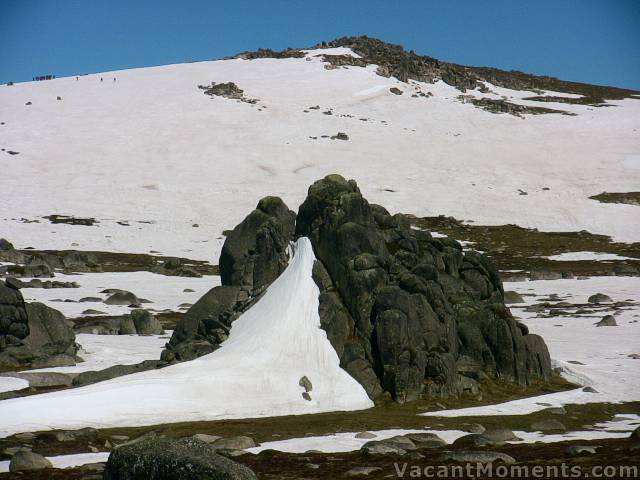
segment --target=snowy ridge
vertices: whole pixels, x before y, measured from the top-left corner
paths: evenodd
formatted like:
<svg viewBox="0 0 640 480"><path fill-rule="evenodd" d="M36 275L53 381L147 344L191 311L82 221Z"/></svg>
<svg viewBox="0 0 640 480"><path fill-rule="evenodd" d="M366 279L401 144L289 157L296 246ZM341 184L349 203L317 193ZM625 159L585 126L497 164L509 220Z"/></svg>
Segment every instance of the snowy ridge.
<svg viewBox="0 0 640 480"><path fill-rule="evenodd" d="M563 104L559 107L577 115L527 115L524 119L505 114L492 114L459 100L460 91L444 83L403 82L377 75L375 65L326 70L321 55L341 51L310 50L305 58L208 61L129 70L0 87L0 147L19 152L18 156L0 152L0 186L5 194L0 205L0 230L17 248L69 249L161 253L211 261L218 257L223 242L222 231L240 222L264 195L280 195L289 206L300 205L309 184L331 172L358 180L367 199L391 210L420 216L444 214L484 224L512 224L554 231L586 231L611 235L620 242L640 240L637 205L603 204L588 198L603 191L632 192L640 182L640 100L611 101L608 108ZM256 105L206 95L196 86L234 81ZM41 216L55 214L94 217L100 222L93 227L51 224ZM531 92L487 86L511 102L524 104ZM349 141L324 139L339 132L348 133ZM415 88L433 96L412 98ZM400 89L402 96L389 92L391 86ZM477 90L466 94L485 97Z"/></svg>
<svg viewBox="0 0 640 480"><path fill-rule="evenodd" d="M338 356L321 328L318 310L318 289L311 275L315 258L310 241L302 237L295 243L290 264L255 305L234 322L228 339L217 351L192 361L170 366L163 369L130 375L80 388L0 402L0 437L20 432L61 428L74 429L85 427L136 426L173 422L312 413L329 411L365 409L374 406L361 385L340 368ZM298 383L303 375L312 381L311 402L302 398L304 390Z"/></svg>

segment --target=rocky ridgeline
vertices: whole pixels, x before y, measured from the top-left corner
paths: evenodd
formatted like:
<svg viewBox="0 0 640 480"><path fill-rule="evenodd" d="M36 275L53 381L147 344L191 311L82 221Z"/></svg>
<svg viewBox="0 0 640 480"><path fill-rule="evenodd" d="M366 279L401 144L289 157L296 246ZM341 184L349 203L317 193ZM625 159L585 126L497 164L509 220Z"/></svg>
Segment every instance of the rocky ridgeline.
<svg viewBox="0 0 640 480"><path fill-rule="evenodd" d="M639 93L633 90L563 81L553 77L532 75L516 71L507 71L485 67L469 67L440 61L434 58L416 54L412 51L407 52L400 46L387 43L377 39L364 36L344 37L317 45L316 48L348 47L363 58L353 60L353 65L361 65L363 60L370 64L379 65L378 74L388 77L392 76L403 82L413 80L432 83L436 80L440 80L463 91L478 88L482 91L484 87L481 82L488 82L494 85L515 90L528 90L541 93L545 90L583 95L579 102L568 101L568 103L577 103L594 106L605 105L605 99L623 99ZM550 101L546 96L529 98L535 101ZM330 63L334 60L328 54L325 59ZM346 64L346 59L337 59L342 65Z"/></svg>
<svg viewBox="0 0 640 480"><path fill-rule="evenodd" d="M320 291L319 310L321 325L340 358L341 366L357 380L374 400L387 392L397 401L404 402L427 396L445 397L478 392L483 382L499 379L522 387L551 376L549 353L543 340L514 319L504 303L502 286L497 270L488 257L473 251L463 251L459 243L448 238L432 238L428 232L411 228L405 215L391 215L381 206L370 204L362 196L355 182L336 175L330 175L312 185L296 217L279 198L267 197L227 236L220 259L221 286L212 289L192 307L178 325L162 356L164 361L183 361L214 351L227 337L233 321L254 302L286 267L288 243L299 236L309 236L317 259L313 274Z"/></svg>
<svg viewBox="0 0 640 480"><path fill-rule="evenodd" d="M403 82L411 80L430 83L441 80L463 92L477 88L482 92L487 92L486 82L498 86L515 90L528 90L537 94L526 99L531 101L569 103L595 107L610 106L605 101L632 98L640 92L626 89L564 81L550 76L538 76L516 71L507 71L486 67L470 67L441 61L429 56L419 55L411 51L405 51L403 47L365 36L352 36L321 43L312 47L316 49L346 47L361 57L359 58L348 55L323 55L323 60L329 64L325 67L329 70L344 66L357 66L378 65L377 74L386 77L394 77ZM248 60L266 58L301 58L305 56L304 49L289 49L279 52L268 49L261 49L255 52L244 52L234 57ZM505 100L492 100L498 104L485 104L477 106L493 113L512 113L513 108ZM556 109L528 107L533 110L524 113L542 114L547 113L565 113ZM580 95L580 98L544 95L544 90Z"/></svg>
<svg viewBox="0 0 640 480"><path fill-rule="evenodd" d="M25 303L21 293L18 289L13 287L11 282L7 283L0 281L0 371L21 368L39 368L55 366L74 365L78 347L75 342L75 335L62 313L41 303Z"/></svg>

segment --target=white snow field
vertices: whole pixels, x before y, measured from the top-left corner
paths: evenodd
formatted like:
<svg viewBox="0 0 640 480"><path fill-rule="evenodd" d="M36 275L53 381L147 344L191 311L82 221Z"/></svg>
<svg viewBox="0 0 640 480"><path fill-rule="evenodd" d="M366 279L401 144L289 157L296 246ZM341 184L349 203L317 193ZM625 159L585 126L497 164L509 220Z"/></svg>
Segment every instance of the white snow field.
<svg viewBox="0 0 640 480"><path fill-rule="evenodd" d="M613 100L608 108L549 103L542 106L570 111L578 116L556 114L517 116L490 113L457 100L461 92L445 84L404 83L376 75L376 66L326 69L319 55L336 51L309 51L305 59L222 60L136 69L0 87L0 147L19 152L18 156L0 152L0 187L4 195L0 207L0 232L18 247L143 252L151 250L215 262L223 242L222 231L238 224L264 195L280 195L291 208L297 208L306 195L307 185L330 172L356 179L367 198L396 212L430 215L444 214L485 224L515 224L547 230L583 230L611 235L621 241L640 241L638 206L600 203L587 197L606 191L632 191L640 184L639 99ZM213 82L234 82L259 104L255 105L205 95L197 86ZM52 224L40 217L54 213L97 218L100 223L93 227ZM487 86L516 103L541 106L539 102L520 100L534 93ZM320 135L349 134L349 141L322 139ZM416 86L434 97L411 98ZM392 85L404 91L404 96L388 92ZM125 219L131 226L116 224ZM333 115L322 114L331 107ZM477 91L466 94L485 96Z"/></svg>
<svg viewBox="0 0 640 480"><path fill-rule="evenodd" d="M627 260L636 260L636 259L615 254L596 252L580 251L582 252L567 252L547 257L549 260L560 261L593 261L591 260L600 261Z"/></svg>
<svg viewBox="0 0 640 480"><path fill-rule="evenodd" d="M617 327L595 327L596 323L606 314L615 312L605 311L587 317L566 315L549 318L536 318L536 312L525 312L524 308L553 293L558 294L561 300L577 304L585 304L589 296L597 292L609 295L614 302L630 300L640 303L640 278L604 276L581 280L571 279L518 282L505 282L504 290L514 290L523 295L526 303L519 305L511 305L512 312L528 326L531 332L541 335L547 344L554 366L562 368L564 377L573 383L594 388L598 393L585 392L580 388L569 391L526 398L500 404L424 413L425 416L444 416L448 417L527 414L553 406L599 402L620 402L640 400L640 359L630 356L640 353L640 312L636 304L615 313Z"/></svg>
<svg viewBox="0 0 640 480"><path fill-rule="evenodd" d="M101 370L116 365L129 365L152 359L159 359L161 352L173 332L166 330L164 335L110 335L76 334L76 342L82 347L77 354L85 361L78 363L74 366L44 368L28 370L28 372L43 372L76 373L94 370Z"/></svg>
<svg viewBox="0 0 640 480"><path fill-rule="evenodd" d="M153 303L145 303L141 306L151 311L178 310L182 303L194 303L212 288L220 284L220 277L212 275L199 278L170 276L141 271L136 272L112 272L73 274L56 273L54 280L69 282L76 281L80 288L28 288L20 290L26 302L41 302L60 311L67 317L72 318L81 317L83 311L90 309L97 310L112 315L128 314L132 309L128 306L120 305L107 305L101 301L89 302L79 302L80 299L92 297L104 300L110 296L99 292L109 288L115 288L130 291L139 298L148 300ZM194 292L183 292L189 288ZM67 299L73 302L58 301Z"/></svg>
<svg viewBox="0 0 640 480"><path fill-rule="evenodd" d="M12 391L19 390L29 387L29 382L25 380L19 378L9 377L0 376L0 393L8 392Z"/></svg>
<svg viewBox="0 0 640 480"><path fill-rule="evenodd" d="M228 340L216 351L192 361L174 365L159 370L130 375L80 388L0 402L0 437L20 432L53 429L74 429L84 427L135 426L175 422L322 412L326 411L366 409L373 406L364 389L339 366L338 356L321 328L318 310L318 289L312 277L312 269L315 258L309 239L301 238L294 244L292 258L288 266L257 303L234 322ZM299 382L304 375L312 382L311 401L304 400Z"/></svg>

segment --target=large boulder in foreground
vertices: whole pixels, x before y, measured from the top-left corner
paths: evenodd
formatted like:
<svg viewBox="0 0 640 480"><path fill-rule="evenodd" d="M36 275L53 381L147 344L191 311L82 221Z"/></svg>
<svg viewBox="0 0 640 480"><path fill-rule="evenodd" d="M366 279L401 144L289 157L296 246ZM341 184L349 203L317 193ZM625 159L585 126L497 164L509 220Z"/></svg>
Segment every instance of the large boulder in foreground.
<svg viewBox="0 0 640 480"><path fill-rule="evenodd" d="M216 453L216 449L204 442L190 438L177 440L160 438L152 438L135 444L119 447L110 454L104 472L104 480L190 480L194 479L205 480L257 480L256 476L250 469Z"/></svg>
<svg viewBox="0 0 640 480"><path fill-rule="evenodd" d="M12 370L18 368L42 368L51 366L74 365L78 347L75 342L75 335L62 313L41 303L25 303L20 291L0 281L0 370Z"/></svg>
<svg viewBox="0 0 640 480"><path fill-rule="evenodd" d="M247 217L229 233L224 243L219 262L222 285L212 289L187 311L182 320L178 323L170 340L162 354L162 359L166 361L182 361L189 360L214 351L228 336L232 323L284 270L289 262L287 250L295 229L295 214L278 197L264 197Z"/></svg>
<svg viewBox="0 0 640 480"><path fill-rule="evenodd" d="M488 378L501 379L524 387L536 379L548 379L551 374L549 353L543 340L537 335L528 334L526 328L515 320L504 304L502 285L496 268L488 257L473 251L464 251L457 241L447 238L433 238L428 232L412 229L406 217L399 215L392 216L381 206L369 204L362 196L355 182L336 175L330 175L312 185L297 217L296 236L309 236L319 263L315 277L320 290L320 307L321 323L340 358L342 367L359 381L373 399L384 390L401 402L428 396L453 396L468 392L477 392L481 381Z"/></svg>

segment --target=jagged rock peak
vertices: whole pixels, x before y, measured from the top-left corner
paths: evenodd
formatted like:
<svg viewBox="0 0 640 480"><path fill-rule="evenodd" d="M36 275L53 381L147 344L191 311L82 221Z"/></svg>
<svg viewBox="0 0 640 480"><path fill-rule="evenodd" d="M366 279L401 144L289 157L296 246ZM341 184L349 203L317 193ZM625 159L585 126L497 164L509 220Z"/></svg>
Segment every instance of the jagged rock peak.
<svg viewBox="0 0 640 480"><path fill-rule="evenodd" d="M189 359L213 351L226 338L233 322L287 266L286 247L296 237L305 236L310 239L317 259L312 273L320 291L319 302L320 321L345 370L364 387L370 397L375 399L387 393L400 402L435 396L444 397L478 393L484 384L498 380L525 387L536 379L549 380L551 373L549 353L543 340L514 319L504 303L502 285L497 269L489 258L475 251L464 251L457 241L447 238L433 238L427 231L412 229L408 218L401 214L391 215L383 207L369 203L362 195L355 181L336 175L329 175L310 186L296 217L279 198L267 197L227 236L221 257L222 286L214 288L193 306L178 325L162 358L169 361Z"/></svg>

